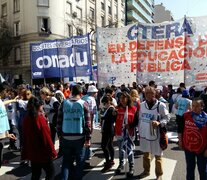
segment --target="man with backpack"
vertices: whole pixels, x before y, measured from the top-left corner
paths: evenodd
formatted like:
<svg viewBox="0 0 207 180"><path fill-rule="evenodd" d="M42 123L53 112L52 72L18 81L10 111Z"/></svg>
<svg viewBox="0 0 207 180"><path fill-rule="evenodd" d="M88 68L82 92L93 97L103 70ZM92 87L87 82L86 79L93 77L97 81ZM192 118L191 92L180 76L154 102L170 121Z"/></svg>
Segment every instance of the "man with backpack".
<svg viewBox="0 0 207 180"><path fill-rule="evenodd" d="M62 180L67 180L70 175L71 175L72 171L72 165L75 158L75 162L76 160L75 175L76 179L78 180L82 179L83 173L84 159L83 149L84 151L84 146L88 147L90 146L91 132L91 119L89 110L88 103L81 99L82 88L79 84L72 86L71 91L72 89L72 94L71 98L64 100L59 109L58 116L57 126L57 130L58 136L62 138L62 149L63 153L62 170Z"/></svg>

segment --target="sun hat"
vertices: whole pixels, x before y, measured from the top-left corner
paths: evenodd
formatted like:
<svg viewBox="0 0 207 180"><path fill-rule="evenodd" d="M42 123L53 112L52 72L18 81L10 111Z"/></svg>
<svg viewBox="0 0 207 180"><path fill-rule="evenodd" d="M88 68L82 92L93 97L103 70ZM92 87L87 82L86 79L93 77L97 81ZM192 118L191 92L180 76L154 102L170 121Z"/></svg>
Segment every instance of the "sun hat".
<svg viewBox="0 0 207 180"><path fill-rule="evenodd" d="M88 88L87 92L89 93L90 92L98 92L98 90L94 85L90 85Z"/></svg>

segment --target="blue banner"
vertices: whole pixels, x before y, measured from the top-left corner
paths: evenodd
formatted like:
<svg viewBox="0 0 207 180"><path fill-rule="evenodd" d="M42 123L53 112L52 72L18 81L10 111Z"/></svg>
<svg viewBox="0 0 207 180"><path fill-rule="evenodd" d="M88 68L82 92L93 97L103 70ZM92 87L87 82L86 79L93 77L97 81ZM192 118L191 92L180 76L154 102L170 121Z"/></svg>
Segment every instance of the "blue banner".
<svg viewBox="0 0 207 180"><path fill-rule="evenodd" d="M45 78L58 77L62 78L63 77L70 77L68 78L83 76L91 76L92 72L92 67L90 49L90 45L89 34L81 36L75 36L71 38L45 41L40 43L34 43L30 45L31 59L31 67L32 79Z"/></svg>

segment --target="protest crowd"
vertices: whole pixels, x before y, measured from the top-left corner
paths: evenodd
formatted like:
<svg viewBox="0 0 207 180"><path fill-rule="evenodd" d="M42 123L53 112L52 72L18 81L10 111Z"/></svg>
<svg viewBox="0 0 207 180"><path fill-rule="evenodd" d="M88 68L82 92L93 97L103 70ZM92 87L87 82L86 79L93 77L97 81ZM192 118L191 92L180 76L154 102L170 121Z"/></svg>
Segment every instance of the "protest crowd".
<svg viewBox="0 0 207 180"><path fill-rule="evenodd" d="M21 151L21 160L20 165L30 164L32 174L31 180L40 180L42 168L45 172L46 176L46 180L54 179L55 171L53 160L62 157L61 176L62 180L73 179L82 180L85 162L93 158L94 153L91 149L91 139L93 139L93 131L95 127L100 127L102 135L100 140L105 162L100 173L107 173L115 164L115 141L119 151L118 155L119 163L118 167L114 173L119 174L124 170L124 166L127 160L128 167L127 178L133 177L136 167L134 163L134 150L138 144L143 154L143 171L139 173L139 179L145 178L150 175L151 159L152 154L155 158L155 172L157 180L161 180L163 173L163 164L162 160L163 152L167 147L166 127L172 115L176 116L177 131L179 140L178 146L185 151L186 169L186 180L194 180L194 171L197 163L200 180L206 180L207 134L207 87L201 92L197 92L195 86L186 89L184 82L175 90L172 85L164 86L157 86L155 81L150 81L148 84L142 85L135 82L131 85L122 84L119 88L113 85L98 89L95 83L88 84L83 82L61 83L31 86L22 84L15 88L4 81L0 86L0 167L9 162L3 158L4 143L9 143L9 149L12 151ZM199 137L196 145L191 147L193 138L188 136L193 129ZM60 143L59 150L56 152L54 145L57 137Z"/></svg>

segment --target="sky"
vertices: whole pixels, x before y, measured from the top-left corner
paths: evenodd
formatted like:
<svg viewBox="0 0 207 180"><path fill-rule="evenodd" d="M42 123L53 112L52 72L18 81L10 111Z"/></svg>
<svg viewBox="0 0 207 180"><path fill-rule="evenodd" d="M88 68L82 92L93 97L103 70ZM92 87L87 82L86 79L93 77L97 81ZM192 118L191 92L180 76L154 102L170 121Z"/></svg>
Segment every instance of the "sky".
<svg viewBox="0 0 207 180"><path fill-rule="evenodd" d="M167 10L170 10L174 18L174 20L177 20L182 18L186 15L188 17L192 17L203 16L207 15L207 0L154 0L155 4L156 5L162 3L163 3L163 6L165 6Z"/></svg>

